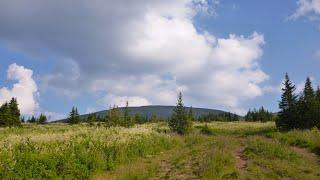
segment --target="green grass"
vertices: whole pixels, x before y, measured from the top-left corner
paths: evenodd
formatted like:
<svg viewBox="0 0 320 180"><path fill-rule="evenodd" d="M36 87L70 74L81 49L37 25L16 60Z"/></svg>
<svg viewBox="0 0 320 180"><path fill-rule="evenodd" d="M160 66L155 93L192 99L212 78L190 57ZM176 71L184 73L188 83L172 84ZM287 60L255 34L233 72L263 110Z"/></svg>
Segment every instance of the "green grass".
<svg viewBox="0 0 320 180"><path fill-rule="evenodd" d="M165 149L169 149L175 145L175 139L163 134L156 133L151 130L151 127L143 126L128 129L120 128L89 127L80 125L76 126L56 125L52 127L48 126L39 127L35 126L24 129L12 129L13 135L3 138L1 142L0 157L0 179L6 179L10 178L17 179L21 178L28 179L38 179L59 178L68 179L72 178L79 179L85 179L97 172L114 169L119 164L129 162L135 158L155 154ZM48 131L43 131L45 128L55 128ZM16 131L22 131L20 136Z"/></svg>
<svg viewBox="0 0 320 180"><path fill-rule="evenodd" d="M284 144L276 140L272 140L266 139L262 137L250 137L248 140L247 147L244 152L249 160L246 176L255 179L282 179L286 178L291 179L320 179L320 167L318 161L310 161L304 158L302 153L301 155L291 147Z"/></svg>
<svg viewBox="0 0 320 180"><path fill-rule="evenodd" d="M297 130L286 132L276 132L268 133L267 136L268 137L272 138L277 139L282 142L287 143L292 146L298 146L303 148L307 148L319 155L320 155L320 130L315 128L311 130Z"/></svg>
<svg viewBox="0 0 320 180"><path fill-rule="evenodd" d="M272 179L320 179L320 165L319 161L320 133L318 129L300 131L278 132L272 122L263 123L257 122L213 122L211 123L195 123L193 130L189 135L181 136L171 133L165 123L144 124L129 128L113 127L107 128L103 125L88 126L84 124L71 126L63 124L37 125L25 125L21 128L0 128L0 179L131 179Z"/></svg>

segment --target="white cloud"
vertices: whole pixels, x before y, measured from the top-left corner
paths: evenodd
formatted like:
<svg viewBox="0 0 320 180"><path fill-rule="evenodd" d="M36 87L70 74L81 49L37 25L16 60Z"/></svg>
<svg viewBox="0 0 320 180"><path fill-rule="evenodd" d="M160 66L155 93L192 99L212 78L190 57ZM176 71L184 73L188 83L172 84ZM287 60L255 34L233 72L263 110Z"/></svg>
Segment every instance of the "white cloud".
<svg viewBox="0 0 320 180"><path fill-rule="evenodd" d="M143 97L147 98L148 104L174 104L175 102L177 93L180 91L186 90L186 87L182 86L178 86L176 79L168 79L166 80L158 76L154 75L147 75L140 77L132 76L128 77L124 77L117 79L110 79L106 78L98 80L96 80L92 83L92 87L91 91L95 92L99 91L106 92L113 95L107 95L107 98L105 98L104 104L110 105L111 104L115 104L113 100L115 96L124 97L128 96L131 97ZM108 100L111 101L113 102L108 102ZM142 105L141 103L137 105ZM144 105L147 103L143 103Z"/></svg>
<svg viewBox="0 0 320 180"><path fill-rule="evenodd" d="M283 83L281 83L277 85L271 85L265 86L261 89L265 92L268 93L281 93L281 90L283 86Z"/></svg>
<svg viewBox="0 0 320 180"><path fill-rule="evenodd" d="M8 101L13 97L17 98L21 112L22 114L27 115L31 115L35 113L38 109L39 107L37 100L36 100L38 93L37 85L33 79L32 74L33 76L33 71L22 66L20 66L14 63L10 65L7 71L7 76L9 80L17 81L13 86L11 89L4 87L0 88L0 103L5 103L3 102Z"/></svg>
<svg viewBox="0 0 320 180"><path fill-rule="evenodd" d="M43 113L47 116L48 121L54 121L64 119L66 118L66 115L59 113L46 111L46 112Z"/></svg>
<svg viewBox="0 0 320 180"><path fill-rule="evenodd" d="M259 60L263 54L262 47L265 43L263 34L254 32L249 36L231 34L229 37L218 37L206 31L200 31L194 26L193 17L200 12L215 12L211 7L219 1L210 2L205 0L156 0L128 1L124 0L114 1L106 1L98 0L79 3L66 3L62 0L50 1L42 1L32 0L27 3L22 3L18 0L0 1L0 22L3 28L0 29L0 38L6 40L8 44L23 51L41 55L43 49L60 58L63 63L52 73L43 78L43 89L50 89L65 95L75 97L83 91L102 92L108 104L123 102L127 99L138 105L145 104L175 104L177 92L183 90L185 100L189 105L217 108L239 109L244 101L262 95L264 92L260 84L268 79L268 75L263 72L259 65Z"/></svg>
<svg viewBox="0 0 320 180"><path fill-rule="evenodd" d="M122 107L126 106L126 102L128 102L129 106L134 106L132 107L139 106L143 106L150 105L150 103L146 98L135 96L127 97L129 96L117 96L110 94L108 94L104 99L105 104L109 106L109 107L115 105L121 107Z"/></svg>
<svg viewBox="0 0 320 180"><path fill-rule="evenodd" d="M320 15L320 0L298 0L297 2L298 8L295 13L291 16L290 15L290 19L296 19L304 16L308 16L309 18L314 19L315 17Z"/></svg>

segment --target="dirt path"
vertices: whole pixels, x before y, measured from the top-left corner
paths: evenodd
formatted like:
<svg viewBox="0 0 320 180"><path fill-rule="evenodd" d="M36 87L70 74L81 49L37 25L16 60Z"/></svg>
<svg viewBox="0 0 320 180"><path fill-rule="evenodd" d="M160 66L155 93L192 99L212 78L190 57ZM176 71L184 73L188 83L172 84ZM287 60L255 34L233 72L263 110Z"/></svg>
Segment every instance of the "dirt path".
<svg viewBox="0 0 320 180"><path fill-rule="evenodd" d="M294 151L298 154L299 154L305 159L311 162L316 163L320 163L320 160L318 156L314 153L309 151L308 149L295 146L293 146L291 147L293 151Z"/></svg>
<svg viewBox="0 0 320 180"><path fill-rule="evenodd" d="M246 144L245 146L247 139L243 137L239 137L238 139L239 139L240 144L238 148L236 150L234 155L236 159L236 167L239 172L243 171L247 166L247 160L249 160L245 157L244 152L246 148Z"/></svg>
<svg viewBox="0 0 320 180"><path fill-rule="evenodd" d="M178 147L171 150L165 151L155 156L146 158L142 158L138 159L133 162L117 167L117 169L101 174L95 176L90 179L108 179L112 180L123 179L128 179L125 177L130 177L129 179L133 177L140 177L137 179L147 179L154 180L163 179L174 180L178 179L180 180L195 179L199 179L193 170L196 168L192 163L193 161L189 158L193 157L190 154L191 150L184 147Z"/></svg>
<svg viewBox="0 0 320 180"><path fill-rule="evenodd" d="M243 152L244 154L245 147L243 146L238 149L237 150L235 153L236 161L237 159L236 166L237 170L241 171L247 167L247 159L244 155Z"/></svg>

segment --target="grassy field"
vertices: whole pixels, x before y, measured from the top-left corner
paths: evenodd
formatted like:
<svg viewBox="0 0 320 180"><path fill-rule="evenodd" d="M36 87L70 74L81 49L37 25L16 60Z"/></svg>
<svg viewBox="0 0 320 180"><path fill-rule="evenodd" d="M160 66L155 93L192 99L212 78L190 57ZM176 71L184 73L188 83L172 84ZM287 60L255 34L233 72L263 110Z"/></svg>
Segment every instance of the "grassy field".
<svg viewBox="0 0 320 180"><path fill-rule="evenodd" d="M158 123L141 125L130 128L113 127L109 128L98 124L91 126L84 124L71 126L63 124L37 125L26 125L22 128L0 128L0 179L320 179L320 131L316 129L303 131L277 132L272 122L265 123L229 122L214 122L205 124L195 122L193 130L189 135L181 136L170 133L166 124Z"/></svg>

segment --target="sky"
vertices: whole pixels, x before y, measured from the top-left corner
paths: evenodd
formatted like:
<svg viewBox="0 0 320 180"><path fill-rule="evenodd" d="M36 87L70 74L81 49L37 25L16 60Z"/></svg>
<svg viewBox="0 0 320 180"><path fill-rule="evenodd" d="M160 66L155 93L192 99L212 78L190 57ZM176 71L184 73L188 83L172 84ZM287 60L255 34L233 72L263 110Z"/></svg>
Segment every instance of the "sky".
<svg viewBox="0 0 320 180"><path fill-rule="evenodd" d="M77 107L82 114L107 109L113 105L123 106L127 100L130 106L155 105L175 105L178 92L183 92L185 106L212 108L243 114L250 108L263 106L276 113L281 93L281 84L286 71L297 86L297 94L302 88L307 75L312 78L314 86L320 85L320 0L271 0L267 1L233 0L117 0L68 1L60 0L51 1L35 0L24 1L14 0L1 0L0 8L0 103L7 101L13 97L17 97L22 114L26 116L45 114L52 120L65 117L73 106Z"/></svg>

